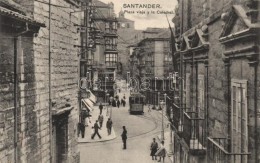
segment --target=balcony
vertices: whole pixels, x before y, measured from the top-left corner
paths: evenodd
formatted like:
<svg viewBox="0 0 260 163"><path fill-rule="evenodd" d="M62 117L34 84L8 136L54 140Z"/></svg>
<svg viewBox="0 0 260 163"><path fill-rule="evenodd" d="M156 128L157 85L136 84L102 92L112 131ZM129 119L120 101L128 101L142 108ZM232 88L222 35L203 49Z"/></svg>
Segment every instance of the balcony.
<svg viewBox="0 0 260 163"><path fill-rule="evenodd" d="M146 65L144 61L140 62L139 62L137 66L139 67L137 68L142 68L146 66L144 65Z"/></svg>
<svg viewBox="0 0 260 163"><path fill-rule="evenodd" d="M184 113L183 118L183 136L184 140L189 147L190 151L191 154L198 155L202 155L206 154L206 141L205 130L206 126L205 125L205 121L203 118L199 118L198 113L194 112L182 112Z"/></svg>
<svg viewBox="0 0 260 163"><path fill-rule="evenodd" d="M117 44L105 44L105 52L112 51L117 51Z"/></svg>
<svg viewBox="0 0 260 163"><path fill-rule="evenodd" d="M100 89L103 90L114 90L114 86L115 82L113 81L105 81L107 82L103 81L101 81L99 82L100 86Z"/></svg>
<svg viewBox="0 0 260 163"><path fill-rule="evenodd" d="M107 68L117 68L117 62L107 62L105 63L106 67Z"/></svg>
<svg viewBox="0 0 260 163"><path fill-rule="evenodd" d="M104 36L107 37L117 37L117 29L107 28L105 28Z"/></svg>
<svg viewBox="0 0 260 163"><path fill-rule="evenodd" d="M180 125L182 125L180 121L181 120L180 116L181 118L181 108L174 103L172 99L167 98L166 100L167 108L169 107L172 108L172 115L170 115L170 119L172 123L173 126L178 133L181 134L182 130L182 126Z"/></svg>
<svg viewBox="0 0 260 163"><path fill-rule="evenodd" d="M88 65L93 65L95 61L93 59L89 59L81 58L80 61L82 63L84 63Z"/></svg>
<svg viewBox="0 0 260 163"><path fill-rule="evenodd" d="M249 155L251 154L246 152L242 153L236 153L228 152L227 148L228 146L228 139L226 138L208 138L207 144L208 150L208 162L213 163L247 163L248 154Z"/></svg>

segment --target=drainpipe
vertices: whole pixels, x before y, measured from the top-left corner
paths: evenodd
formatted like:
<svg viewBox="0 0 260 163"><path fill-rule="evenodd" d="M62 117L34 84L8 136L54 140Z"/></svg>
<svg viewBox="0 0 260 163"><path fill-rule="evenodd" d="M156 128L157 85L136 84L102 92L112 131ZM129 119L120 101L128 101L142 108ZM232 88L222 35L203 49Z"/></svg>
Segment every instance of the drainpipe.
<svg viewBox="0 0 260 163"><path fill-rule="evenodd" d="M255 153L255 160L257 163L258 159L258 148L259 150L258 142L258 138L259 140L258 136L259 132L258 134L258 108L257 104L258 90L257 92L258 88L257 84L258 74L257 76L258 72L258 69L257 71L258 66L258 62L257 62L254 67L255 71L255 76L254 74L255 78L254 83L255 88L254 89L254 98L255 114L256 118L255 116L255 142L256 146Z"/></svg>
<svg viewBox="0 0 260 163"><path fill-rule="evenodd" d="M230 71L230 61L228 58L225 62L224 60L225 64L225 65L227 73L227 87L228 101L227 99L228 103L228 150L230 153L231 149L232 146L231 145L232 142L231 141L232 134L231 136L231 122L232 124L231 119L231 99L230 101L231 97L231 86Z"/></svg>
<svg viewBox="0 0 260 163"><path fill-rule="evenodd" d="M207 60L205 64L206 72L206 83L205 88L206 86L205 90L206 94L205 92L205 113L204 117L205 115L205 121L206 119L205 124L205 132L206 134L205 141L207 141L207 137L209 136L208 129L209 128L208 123L208 106L209 100L208 93L209 95L209 91L208 87L209 89L208 83L209 79L208 66L208 62Z"/></svg>
<svg viewBox="0 0 260 163"><path fill-rule="evenodd" d="M52 158L53 160L52 151L53 153L52 136L52 103L51 94L52 96L51 91L51 0L49 0L49 41L48 39L49 43L49 48L48 46L49 53L49 57L48 55L49 60L48 64L49 70L48 79L49 77L49 84L48 82L49 86L49 126L50 146L49 145L50 151L50 163L54 162L53 161Z"/></svg>
<svg viewBox="0 0 260 163"><path fill-rule="evenodd" d="M18 65L18 61L17 48L17 42L18 38L16 37L14 37L14 108L13 112L14 116L14 159L15 163L19 162L18 161L17 154L18 153L17 148L17 138L18 140L17 135L17 108L18 106L17 107L18 96L17 98L18 90L18 79L17 75L18 67L17 69Z"/></svg>
<svg viewBox="0 0 260 163"><path fill-rule="evenodd" d="M17 128L18 124L17 114L18 102L18 83L19 85L18 76L18 58L17 47L18 37L23 36L21 35L25 34L30 31L28 27L28 23L26 23L26 30L21 32L14 36L14 107L13 111L14 119L14 159L15 163L18 163L18 151L17 147L18 139L17 133L18 134Z"/></svg>

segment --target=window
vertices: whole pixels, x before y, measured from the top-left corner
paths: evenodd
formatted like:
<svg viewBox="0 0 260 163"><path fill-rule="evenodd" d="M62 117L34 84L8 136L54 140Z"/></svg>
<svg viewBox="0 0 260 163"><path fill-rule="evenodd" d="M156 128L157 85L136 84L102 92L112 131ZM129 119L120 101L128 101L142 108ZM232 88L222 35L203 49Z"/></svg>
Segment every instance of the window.
<svg viewBox="0 0 260 163"><path fill-rule="evenodd" d="M231 123L232 129L232 138L231 136L232 142L232 152L237 153L247 153L248 151L248 122L247 115L248 117L247 108L247 82L243 80L232 80L231 85L231 115L232 113L231 118L232 125ZM246 155L240 156L242 155L236 155L235 158L237 163L246 162L247 162L247 157Z"/></svg>
<svg viewBox="0 0 260 163"><path fill-rule="evenodd" d="M190 73L186 73L186 79L185 84L186 88L185 91L186 93L184 95L184 100L186 103L186 109L190 109Z"/></svg>
<svg viewBox="0 0 260 163"><path fill-rule="evenodd" d="M108 30L109 30L109 22L106 22L105 25L105 29Z"/></svg>
<svg viewBox="0 0 260 163"><path fill-rule="evenodd" d="M117 22L112 22L112 28L113 30L117 30Z"/></svg>
<svg viewBox="0 0 260 163"><path fill-rule="evenodd" d="M198 100L198 107L197 105L198 109L198 115L202 118L204 118L204 75L199 75L198 78L198 98L197 96Z"/></svg>
<svg viewBox="0 0 260 163"><path fill-rule="evenodd" d="M105 46L106 50L117 50L117 39L116 38L106 37L105 40Z"/></svg>
<svg viewBox="0 0 260 163"><path fill-rule="evenodd" d="M106 54L106 56L105 61L107 66L116 66L117 64L118 57L117 54Z"/></svg>

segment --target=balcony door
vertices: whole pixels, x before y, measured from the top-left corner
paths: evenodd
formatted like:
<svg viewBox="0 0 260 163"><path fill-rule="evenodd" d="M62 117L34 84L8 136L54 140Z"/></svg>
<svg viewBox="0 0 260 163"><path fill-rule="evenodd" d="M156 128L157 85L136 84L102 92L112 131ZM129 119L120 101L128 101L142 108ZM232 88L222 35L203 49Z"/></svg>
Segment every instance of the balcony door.
<svg viewBox="0 0 260 163"><path fill-rule="evenodd" d="M232 139L232 153L247 153L248 151L248 127L247 98L247 82L243 80L232 80L231 87L231 119L232 125L231 123L232 129L231 137ZM231 158L233 162L240 163L247 163L247 156L245 155L238 155L233 157L235 158Z"/></svg>

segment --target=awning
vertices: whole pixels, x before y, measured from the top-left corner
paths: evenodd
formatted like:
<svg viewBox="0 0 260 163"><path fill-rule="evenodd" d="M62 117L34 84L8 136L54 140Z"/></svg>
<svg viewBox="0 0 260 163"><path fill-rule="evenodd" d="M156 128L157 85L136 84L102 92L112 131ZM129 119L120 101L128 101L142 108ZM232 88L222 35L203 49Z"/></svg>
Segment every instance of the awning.
<svg viewBox="0 0 260 163"><path fill-rule="evenodd" d="M97 101L97 99L95 95L89 90L87 91L89 94L89 100L90 100L94 103L98 102Z"/></svg>
<svg viewBox="0 0 260 163"><path fill-rule="evenodd" d="M87 97L86 99L82 99L83 102L86 106L87 104L89 108L90 107L92 109L94 105L94 104L92 101L91 103L91 99L90 101Z"/></svg>
<svg viewBox="0 0 260 163"><path fill-rule="evenodd" d="M91 111L92 109L92 107L83 99L82 98L82 102L85 106L85 108L86 106L88 110Z"/></svg>

